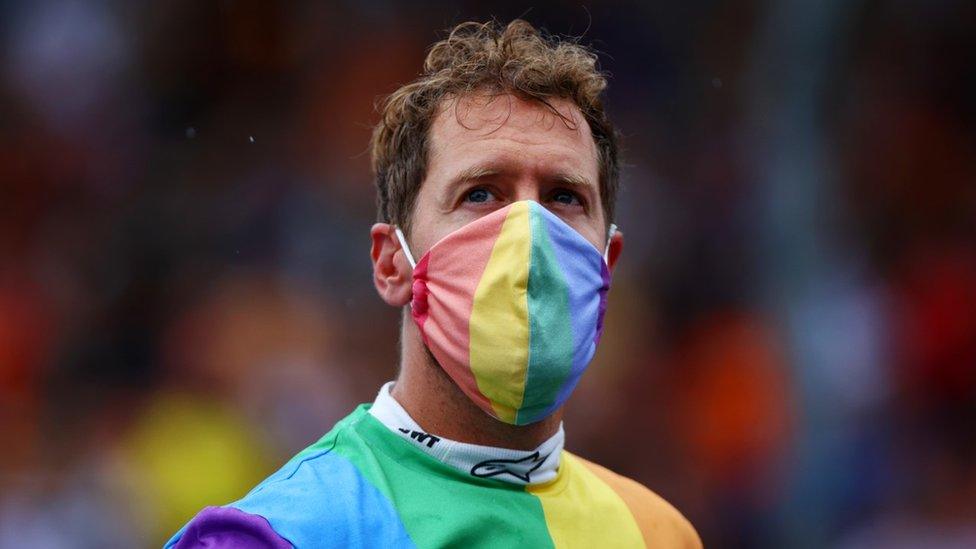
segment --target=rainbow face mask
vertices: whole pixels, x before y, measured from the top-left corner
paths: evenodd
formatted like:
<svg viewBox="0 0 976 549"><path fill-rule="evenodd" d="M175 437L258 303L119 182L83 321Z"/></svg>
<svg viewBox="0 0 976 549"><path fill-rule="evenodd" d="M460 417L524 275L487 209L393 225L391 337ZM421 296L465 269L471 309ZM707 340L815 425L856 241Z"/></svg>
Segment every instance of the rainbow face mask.
<svg viewBox="0 0 976 549"><path fill-rule="evenodd" d="M522 425L533 423L550 415L567 400L593 356L601 335L610 278L606 257L609 245L603 254L573 228L535 201L519 201L493 212L443 237L416 263L399 228L395 231L413 270L411 313L428 349L461 390L486 413L508 424Z"/></svg>

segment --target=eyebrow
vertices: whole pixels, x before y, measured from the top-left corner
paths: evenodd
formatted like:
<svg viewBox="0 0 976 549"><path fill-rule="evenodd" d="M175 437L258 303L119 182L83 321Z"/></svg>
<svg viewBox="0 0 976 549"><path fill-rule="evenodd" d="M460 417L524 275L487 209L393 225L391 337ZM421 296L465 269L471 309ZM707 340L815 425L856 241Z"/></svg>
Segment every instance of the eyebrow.
<svg viewBox="0 0 976 549"><path fill-rule="evenodd" d="M474 181L502 174L504 170L488 165L476 165L464 169L452 178L450 186L453 187L465 181Z"/></svg>
<svg viewBox="0 0 976 549"><path fill-rule="evenodd" d="M572 173L561 173L553 177L553 181L573 186L589 187L593 186L589 180L589 179L584 176Z"/></svg>
<svg viewBox="0 0 976 549"><path fill-rule="evenodd" d="M480 164L466 168L461 171L451 179L450 187L454 187L459 184L466 181L476 181L503 174L506 170L503 168L488 164ZM585 187L589 187L593 186L588 178L578 174L567 172L560 172L548 178L548 179L553 182L574 186Z"/></svg>

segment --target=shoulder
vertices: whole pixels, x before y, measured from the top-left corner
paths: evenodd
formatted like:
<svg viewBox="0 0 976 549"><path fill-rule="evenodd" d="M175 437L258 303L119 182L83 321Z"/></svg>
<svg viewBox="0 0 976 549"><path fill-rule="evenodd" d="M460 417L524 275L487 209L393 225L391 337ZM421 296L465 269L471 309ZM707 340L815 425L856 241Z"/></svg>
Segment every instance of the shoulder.
<svg viewBox="0 0 976 549"><path fill-rule="evenodd" d="M649 547L700 548L702 543L695 529L680 511L660 496L638 482L618 474L600 465L571 454L580 463L617 493L631 511Z"/></svg>
<svg viewBox="0 0 976 549"><path fill-rule="evenodd" d="M361 469L361 463L344 455L343 444L358 444L355 440L344 442L338 438L355 438L355 434L343 429L347 424L341 423L317 443L298 454L276 472L258 485L241 499L221 508L208 508L200 513L172 539L167 547L228 547L240 545L200 544L192 536L187 544L181 544L186 534L207 533L210 540L222 541L222 536L240 530L245 522L251 524L258 520L267 525L267 531L285 542L284 547L329 546L375 546L394 547L409 546L410 542L397 512L386 496L368 480ZM223 514L216 514L212 509L224 510ZM217 520L222 516L231 520Z"/></svg>

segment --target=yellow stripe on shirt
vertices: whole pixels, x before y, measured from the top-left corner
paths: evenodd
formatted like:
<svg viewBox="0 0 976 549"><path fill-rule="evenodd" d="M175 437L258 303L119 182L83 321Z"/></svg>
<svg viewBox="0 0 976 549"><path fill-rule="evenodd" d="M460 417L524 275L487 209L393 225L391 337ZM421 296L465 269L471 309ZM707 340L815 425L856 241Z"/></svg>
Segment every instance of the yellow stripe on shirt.
<svg viewBox="0 0 976 549"><path fill-rule="evenodd" d="M631 512L624 501L612 488L589 469L581 459L567 452L563 452L557 478L547 484L527 486L527 491L540 499L548 528L556 548L645 548L643 535Z"/></svg>
<svg viewBox="0 0 976 549"><path fill-rule="evenodd" d="M672 505L652 491L635 481L617 474L597 464L578 458L580 463L615 491L629 508L640 529L647 547L656 548L683 548L694 549L702 547L702 543L697 533L689 521Z"/></svg>

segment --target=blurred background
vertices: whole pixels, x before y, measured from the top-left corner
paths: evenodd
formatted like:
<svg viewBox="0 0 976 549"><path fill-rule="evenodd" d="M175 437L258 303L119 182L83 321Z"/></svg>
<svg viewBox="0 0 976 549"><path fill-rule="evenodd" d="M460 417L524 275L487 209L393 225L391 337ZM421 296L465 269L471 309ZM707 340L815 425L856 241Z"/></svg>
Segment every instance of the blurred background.
<svg viewBox="0 0 976 549"><path fill-rule="evenodd" d="M609 74L608 109L621 128L626 164L618 218L627 246L614 282L603 345L567 411L568 448L642 482L670 500L692 520L708 547L976 547L976 4L970 0L820 0L555 3L392 1L335 2L34 0L0 5L0 547L156 547L203 506L234 501L395 375L398 315L375 296L370 277L368 228L376 216L367 147L376 99L417 75L427 47L457 21L523 17L555 33L579 36L597 49Z"/></svg>

